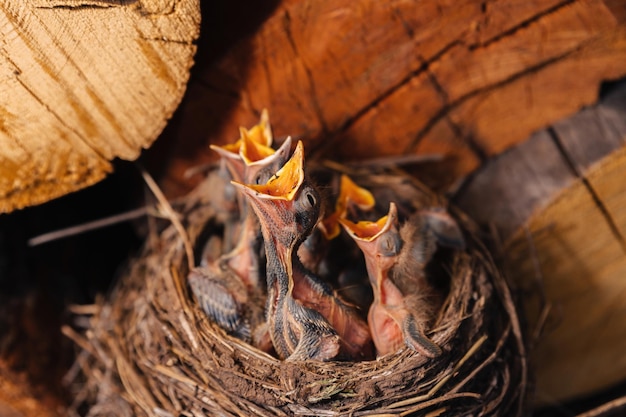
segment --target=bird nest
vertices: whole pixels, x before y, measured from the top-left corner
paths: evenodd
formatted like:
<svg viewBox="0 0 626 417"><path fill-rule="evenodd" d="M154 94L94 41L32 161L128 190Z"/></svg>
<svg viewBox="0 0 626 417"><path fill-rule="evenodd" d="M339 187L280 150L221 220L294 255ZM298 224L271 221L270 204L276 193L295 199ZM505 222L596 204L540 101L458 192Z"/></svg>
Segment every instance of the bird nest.
<svg viewBox="0 0 626 417"><path fill-rule="evenodd" d="M132 262L112 292L89 317L87 329L81 334L72 333L82 348L70 378L75 389L76 409L90 416L181 416L296 415L319 416L350 415L356 416L457 415L520 415L523 410L527 381L525 351L516 310L506 283L485 247L477 238L475 225L461 213L449 208L465 234L466 248L441 259L443 272L449 276L447 295L427 335L443 350L436 358L428 358L408 348L372 360L356 361L289 361L281 360L229 335L209 320L194 300L186 281L189 272L188 243L194 246L203 238L208 224L218 224L220 220L211 202L215 177L210 177L175 206L179 227L169 225L148 239L140 256ZM406 199L414 197L442 201L413 178L397 170L374 172L350 171L351 177L359 184Z"/></svg>

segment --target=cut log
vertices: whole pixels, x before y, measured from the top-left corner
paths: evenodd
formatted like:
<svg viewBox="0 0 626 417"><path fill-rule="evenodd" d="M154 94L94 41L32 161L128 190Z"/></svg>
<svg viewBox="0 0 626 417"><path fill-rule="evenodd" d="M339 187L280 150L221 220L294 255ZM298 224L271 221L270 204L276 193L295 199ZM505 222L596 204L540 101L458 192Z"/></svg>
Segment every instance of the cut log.
<svg viewBox="0 0 626 417"><path fill-rule="evenodd" d="M182 98L196 47L193 43L199 32L199 0L7 0L0 7L0 213L43 202L94 183L111 171L110 161L116 157L132 160L159 135Z"/></svg>
<svg viewBox="0 0 626 417"><path fill-rule="evenodd" d="M352 161L382 155L444 153L448 161L433 176L434 185L446 186L479 166L485 160L526 139L533 132L596 101L599 82L626 75L626 13L618 2L590 0L528 2L515 0L477 1L408 1L342 0L323 2L283 0L254 34L245 38L218 61L199 69L189 85L192 92L182 107L180 127L172 133L174 145L163 184L175 195L191 187L184 175L187 168L215 159L207 144L230 142L239 125L249 126L257 122L262 108L268 108L277 137L291 135L307 140L306 146L314 155Z"/></svg>
<svg viewBox="0 0 626 417"><path fill-rule="evenodd" d="M572 118L559 122L492 160L478 172L457 196L456 203L478 220L495 226L504 242L506 266L512 280L525 291L522 299L529 317L529 333L532 337L539 327L545 326L544 334L537 338L533 356L536 375L536 404L551 404L602 389L626 379L626 279L626 146L626 81L608 95L596 106L584 110Z"/></svg>

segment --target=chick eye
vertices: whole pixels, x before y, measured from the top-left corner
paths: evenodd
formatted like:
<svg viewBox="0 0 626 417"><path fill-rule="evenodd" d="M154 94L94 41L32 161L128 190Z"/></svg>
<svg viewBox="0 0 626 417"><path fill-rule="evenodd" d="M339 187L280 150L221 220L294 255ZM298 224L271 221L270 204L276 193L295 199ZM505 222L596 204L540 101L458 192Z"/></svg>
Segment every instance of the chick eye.
<svg viewBox="0 0 626 417"><path fill-rule="evenodd" d="M397 255L400 250L401 246L401 242L398 235L394 234L387 234L382 236L379 245L379 250L381 255L386 257Z"/></svg>
<svg viewBox="0 0 626 417"><path fill-rule="evenodd" d="M305 194L308 202L311 207L315 207L315 206L317 202L316 197L311 193L309 192Z"/></svg>

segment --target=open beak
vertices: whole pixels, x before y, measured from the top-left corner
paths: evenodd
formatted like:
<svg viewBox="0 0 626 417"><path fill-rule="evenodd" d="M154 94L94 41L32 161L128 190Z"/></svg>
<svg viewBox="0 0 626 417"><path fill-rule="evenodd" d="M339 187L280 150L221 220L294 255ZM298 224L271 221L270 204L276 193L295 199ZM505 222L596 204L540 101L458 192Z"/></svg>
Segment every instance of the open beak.
<svg viewBox="0 0 626 417"><path fill-rule="evenodd" d="M263 109L261 115L259 123L251 128L250 130L246 130L247 136L254 142L258 144L262 145L267 148L271 147L273 141L273 137L269 120L269 115L267 109Z"/></svg>
<svg viewBox="0 0 626 417"><path fill-rule="evenodd" d="M299 141L293 154L283 167L264 184L245 184L235 181L230 182L243 193L256 212L263 229L270 231L277 236L281 236L280 232L289 233L294 233L295 220L293 212L294 200L304 180L303 159L303 143Z"/></svg>
<svg viewBox="0 0 626 417"><path fill-rule="evenodd" d="M233 184L254 200L277 200L292 201L304 180L304 171L303 167L304 161L304 156L303 143L299 141L291 158L264 184L244 184L237 181L232 181Z"/></svg>
<svg viewBox="0 0 626 417"><path fill-rule="evenodd" d="M392 226L397 226L397 208L395 203L391 202L388 214L375 221L361 221L354 223L346 219L340 219L339 221L344 228L357 244L361 250L363 252L369 277L376 297L381 298L380 291L382 287L382 282L386 275L387 270L393 261L390 257L381 254L381 248L379 247L378 240L381 236L390 230Z"/></svg>
<svg viewBox="0 0 626 417"><path fill-rule="evenodd" d="M251 157L255 160L275 153L271 146L273 139L267 110L265 108L262 112L260 122L249 130L240 126L240 137L235 143L223 145L210 145L210 148L218 153L225 162L234 180L241 182L245 180L245 172L246 160L240 155L246 139L251 143L247 148L255 148L249 151Z"/></svg>
<svg viewBox="0 0 626 417"><path fill-rule="evenodd" d="M240 127L241 145L239 149L239 153L241 157L247 165L260 161L275 153L274 149L262 143L257 142L258 139L264 139L261 137L254 138L245 128Z"/></svg>
<svg viewBox="0 0 626 417"><path fill-rule="evenodd" d="M373 242L381 235L387 231L397 220L397 208L395 203L391 202L388 214L375 221L361 221L354 223L345 218L339 219L339 222L354 240L358 242Z"/></svg>
<svg viewBox="0 0 626 417"><path fill-rule="evenodd" d="M266 182L285 164L289 157L291 150L292 140L289 136L276 151L246 138L240 150L240 154L245 164L245 175L242 182L249 184L257 184Z"/></svg>
<svg viewBox="0 0 626 417"><path fill-rule="evenodd" d="M334 212L320 222L319 226L328 241L339 235L340 231L339 221L346 217L349 204L353 204L363 210L367 210L373 208L375 204L375 200L372 194L367 189L360 187L351 180L346 174L341 176L339 196L337 198Z"/></svg>

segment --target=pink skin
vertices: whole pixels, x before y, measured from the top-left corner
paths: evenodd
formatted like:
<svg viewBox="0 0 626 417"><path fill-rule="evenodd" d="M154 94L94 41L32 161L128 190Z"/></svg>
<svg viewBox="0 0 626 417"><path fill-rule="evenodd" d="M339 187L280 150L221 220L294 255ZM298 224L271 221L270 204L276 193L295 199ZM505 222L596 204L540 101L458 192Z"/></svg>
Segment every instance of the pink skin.
<svg viewBox="0 0 626 417"><path fill-rule="evenodd" d="M329 360L338 354L340 347L339 337L336 332L318 311L308 307L300 300L294 297L294 290L300 287L296 282L294 271L299 264L296 254L297 248L311 231L318 219L320 197L316 190L304 181L302 143L298 144L291 159L268 181L259 185L248 185L233 183L243 194L259 219L263 233L267 263L267 284L268 292L267 315L270 336L279 357L290 360Z"/></svg>
<svg viewBox="0 0 626 417"><path fill-rule="evenodd" d="M368 222L356 224L343 220L341 224L355 241L362 251L364 255L369 278L373 289L374 300L368 314L368 322L374 343L379 356L395 352L405 343L414 350L428 357L435 357L440 353L439 348L422 334L419 328L413 329L417 324L416 314L407 307L405 296L390 278L389 274L398 264L403 246L398 227L397 210L395 204L391 203L388 215L377 222ZM419 270L410 272L419 274Z"/></svg>
<svg viewBox="0 0 626 417"><path fill-rule="evenodd" d="M403 346L404 340L402 331L400 324L406 316L406 311L403 307L403 296L395 286L388 280L384 280L382 287L375 296L374 301L368 313L368 322L374 343L379 355L384 355L395 352Z"/></svg>
<svg viewBox="0 0 626 417"><path fill-rule="evenodd" d="M368 314L368 323L375 347L379 355L383 355L394 352L403 346L404 342L401 325L407 314L404 304L403 295L393 283L388 279L388 271L393 267L397 260L397 255L384 256L379 247L381 242L380 238L391 230L398 232L395 225L397 221L394 204L394 210L390 210L390 215L383 229L370 240L355 238L356 243L364 253L368 274L374 293L374 299Z"/></svg>
<svg viewBox="0 0 626 417"><path fill-rule="evenodd" d="M353 358L364 359L369 359L373 357L372 338L368 326L353 308L348 305L329 289L320 284L319 278L305 268L300 262L296 262L293 269L294 279L293 297L308 307L317 310L330 323L340 336L342 352Z"/></svg>
<svg viewBox="0 0 626 417"><path fill-rule="evenodd" d="M255 241L258 231L258 221L253 212L249 210L242 195L238 193L241 210L245 219L238 229L239 236L236 246L228 253L222 256L221 262L227 262L228 266L242 279L248 288L259 287L259 282L257 256L250 248L250 242ZM245 144L238 154L216 147L212 148L219 152L228 164L236 180L252 184L258 181L265 182L287 161L291 147L292 140L289 136L276 152L262 159L250 161L241 154L246 150ZM242 175L242 180L236 179Z"/></svg>

